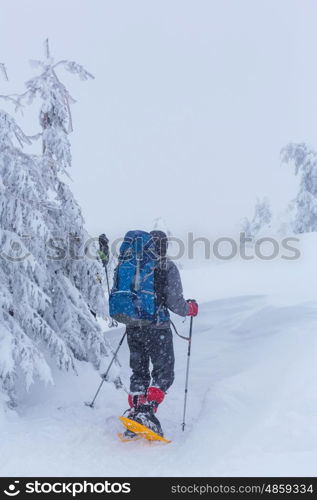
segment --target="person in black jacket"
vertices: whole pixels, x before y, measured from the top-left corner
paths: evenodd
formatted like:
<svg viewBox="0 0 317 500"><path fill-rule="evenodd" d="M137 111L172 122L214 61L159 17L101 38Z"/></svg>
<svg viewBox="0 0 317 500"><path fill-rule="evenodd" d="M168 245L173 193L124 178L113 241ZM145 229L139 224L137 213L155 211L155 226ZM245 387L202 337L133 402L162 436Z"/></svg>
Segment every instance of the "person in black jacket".
<svg viewBox="0 0 317 500"><path fill-rule="evenodd" d="M130 383L130 393L128 399L131 410L128 417L141 423L163 436L162 428L155 414L159 405L164 399L166 392L174 381L174 359L173 339L170 324L170 311L181 316L196 316L198 312L198 306L195 300L184 300L182 284L179 271L174 262L167 257L168 239L165 233L161 231L152 231L151 234L154 241L157 258L157 263L155 271L155 286L157 306L157 322L149 326L127 326L127 338L130 351L130 365L132 372ZM126 431L126 436L131 438L135 436L131 431ZM152 364L152 372L150 372L150 360Z"/></svg>

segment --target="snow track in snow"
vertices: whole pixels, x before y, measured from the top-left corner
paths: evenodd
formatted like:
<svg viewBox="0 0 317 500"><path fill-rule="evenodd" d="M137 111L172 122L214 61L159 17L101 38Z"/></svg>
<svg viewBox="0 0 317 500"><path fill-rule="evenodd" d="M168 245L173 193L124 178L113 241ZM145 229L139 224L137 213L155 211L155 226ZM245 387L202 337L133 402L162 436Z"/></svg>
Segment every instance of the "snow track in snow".
<svg viewBox="0 0 317 500"><path fill-rule="evenodd" d="M211 301L201 305L199 317L195 318L190 371L187 423L185 433L181 431L187 346L186 342L175 336L176 368L175 381L158 413L166 436L174 441L169 445L149 444L145 442L121 443L115 435L120 426L117 417L128 407L125 391L115 389L112 384L105 383L95 409L86 408L83 402L91 399L100 379L98 375L87 364L79 363L79 376L56 374L55 388L34 387L24 399L17 415L12 415L3 432L0 465L1 475L85 475L128 476L271 475L315 475L317 459L317 405L316 390L317 370L317 302L308 302L286 305L287 301L273 300L263 295L253 296L247 295ZM125 343L119 355L123 367L121 377L129 383L128 350ZM109 332L109 337L113 345L119 342L123 329ZM177 320L178 329L186 333L189 323Z"/></svg>

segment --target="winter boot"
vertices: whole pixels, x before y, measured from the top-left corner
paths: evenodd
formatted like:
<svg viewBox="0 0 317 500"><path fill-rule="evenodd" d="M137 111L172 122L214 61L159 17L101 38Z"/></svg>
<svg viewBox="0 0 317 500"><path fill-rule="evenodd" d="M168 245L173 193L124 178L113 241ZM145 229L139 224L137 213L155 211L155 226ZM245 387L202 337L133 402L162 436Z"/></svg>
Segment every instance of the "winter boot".
<svg viewBox="0 0 317 500"><path fill-rule="evenodd" d="M131 394L131 392L128 396L128 402L131 410L127 410L128 413L126 417L132 420L135 420L136 410L137 407L146 403L146 395L142 394ZM127 429L124 433L124 437L128 439L133 439L137 437L137 434Z"/></svg>
<svg viewBox="0 0 317 500"><path fill-rule="evenodd" d="M163 401L165 394L160 388L151 386L148 390L146 395L132 395L130 394L128 399L131 409L128 415L129 418L147 427L156 433L163 437L163 433L161 425L155 414L159 404ZM125 437L130 438L134 438L136 434L128 430L125 433Z"/></svg>
<svg viewBox="0 0 317 500"><path fill-rule="evenodd" d="M163 402L165 395L164 391L157 387L152 386L147 389L147 399L146 403L143 408L139 408L139 413L136 417L144 422L141 423L149 428L158 434L163 437L163 433L161 425L155 414L157 411L159 404Z"/></svg>
<svg viewBox="0 0 317 500"><path fill-rule="evenodd" d="M131 408L128 415L129 418L147 427L159 435L163 437L163 433L161 425L155 414L159 404L163 401L165 394L160 388L151 386L148 390L146 396L142 394L140 395L135 395L129 394L128 401ZM136 434L128 430L123 434L128 438L133 439L136 435Z"/></svg>
<svg viewBox="0 0 317 500"><path fill-rule="evenodd" d="M163 433L160 422L157 418L154 413L158 410L156 405L147 403L136 408L134 414L131 418L135 421L143 425L151 430L157 434L163 437Z"/></svg>

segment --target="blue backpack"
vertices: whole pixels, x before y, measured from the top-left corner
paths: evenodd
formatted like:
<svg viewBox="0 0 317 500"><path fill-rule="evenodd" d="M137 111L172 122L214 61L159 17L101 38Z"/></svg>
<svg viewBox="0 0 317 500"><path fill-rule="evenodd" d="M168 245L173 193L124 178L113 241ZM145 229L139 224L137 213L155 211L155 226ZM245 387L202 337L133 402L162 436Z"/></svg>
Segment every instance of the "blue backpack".
<svg viewBox="0 0 317 500"><path fill-rule="evenodd" d="M167 310L158 310L156 298L155 283L155 269L157 262L157 256L155 253L155 244L150 234L143 231L129 231L126 235L120 249L118 266L115 271L114 284L109 299L109 308L110 316L117 321L129 325L137 325L152 324L158 322L158 314L160 320L167 321L169 317Z"/></svg>

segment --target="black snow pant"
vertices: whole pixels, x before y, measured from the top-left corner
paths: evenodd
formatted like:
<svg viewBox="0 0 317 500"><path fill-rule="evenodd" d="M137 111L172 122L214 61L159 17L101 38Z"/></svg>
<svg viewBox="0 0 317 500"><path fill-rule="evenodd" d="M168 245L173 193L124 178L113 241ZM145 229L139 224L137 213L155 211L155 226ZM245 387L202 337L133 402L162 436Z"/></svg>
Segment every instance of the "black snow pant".
<svg viewBox="0 0 317 500"><path fill-rule="evenodd" d="M130 389L131 393L143 393L145 394L150 385L156 386L165 392L172 385L174 378L174 354L172 332L170 327L162 328L151 326L145 327L127 327L127 339L130 351L130 367L132 370L132 375L130 381ZM152 364L152 371L150 374L150 360Z"/></svg>

